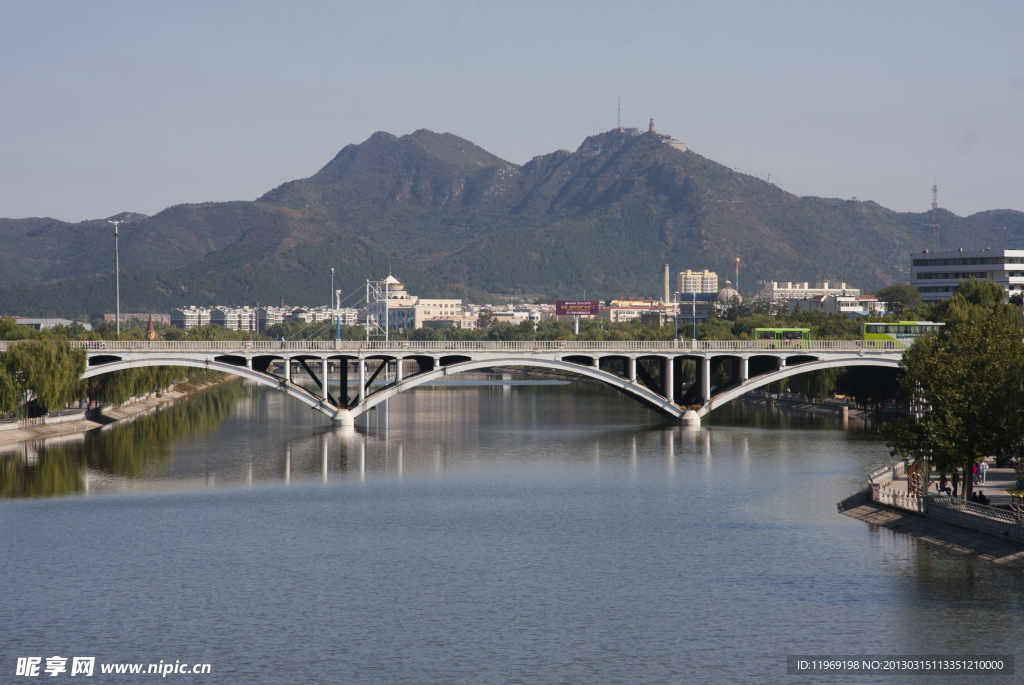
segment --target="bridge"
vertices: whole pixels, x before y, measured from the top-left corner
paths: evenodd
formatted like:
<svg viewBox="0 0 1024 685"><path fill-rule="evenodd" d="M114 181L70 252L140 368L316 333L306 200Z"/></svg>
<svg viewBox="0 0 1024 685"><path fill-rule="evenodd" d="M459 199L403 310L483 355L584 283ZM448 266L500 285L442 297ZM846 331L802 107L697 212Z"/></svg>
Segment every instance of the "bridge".
<svg viewBox="0 0 1024 685"><path fill-rule="evenodd" d="M85 379L118 370L151 366L184 366L226 372L279 389L328 416L338 425L353 425L355 418L400 392L455 374L490 367L534 367L577 374L605 383L661 414L667 421L699 426L701 416L746 392L793 375L821 369L858 366L897 367L907 345L901 342L867 341L794 341L793 346L780 346L772 341L415 341L366 342L336 341L75 341L70 344L87 352ZM301 368L315 384L320 392L301 387L292 377L292 367ZM695 382L684 383L684 370L693 362ZM727 371L717 377L731 379L716 385L712 381L725 364ZM340 369L334 379L328 377L331 363ZM348 368L355 364L355 388ZM340 388L338 397L329 392L332 385ZM409 365L416 370L404 374Z"/></svg>

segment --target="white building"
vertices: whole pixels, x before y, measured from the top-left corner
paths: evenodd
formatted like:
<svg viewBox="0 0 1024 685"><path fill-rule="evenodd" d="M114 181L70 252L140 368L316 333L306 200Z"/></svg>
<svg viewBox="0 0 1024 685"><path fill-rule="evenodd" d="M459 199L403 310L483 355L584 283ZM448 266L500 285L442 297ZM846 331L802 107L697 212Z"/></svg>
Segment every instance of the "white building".
<svg viewBox="0 0 1024 685"><path fill-rule="evenodd" d="M855 288L848 288L846 283L839 283L826 281L818 282L814 288L810 288L808 282L799 283L770 281L766 283L759 293L759 299L764 302L787 302L791 300L804 300L816 297L837 296L860 296L860 290Z"/></svg>
<svg viewBox="0 0 1024 685"><path fill-rule="evenodd" d="M687 270L684 272L679 272L677 276L677 292L681 293L717 293L719 289L718 284L718 277L716 273L707 270L701 271L695 271Z"/></svg>
<svg viewBox="0 0 1024 685"><path fill-rule="evenodd" d="M256 331L258 323L258 310L248 307L229 307L221 306L210 309L210 323L217 324L233 330Z"/></svg>
<svg viewBox="0 0 1024 685"><path fill-rule="evenodd" d="M193 306L173 309L170 315L171 325L187 330L197 326L202 326L211 323L211 312L205 308Z"/></svg>
<svg viewBox="0 0 1024 685"><path fill-rule="evenodd" d="M422 327L429 328L455 328L473 330L478 329L479 320L477 316L442 316L426 319L422 323Z"/></svg>
<svg viewBox="0 0 1024 685"><path fill-rule="evenodd" d="M292 307L276 307L269 306L265 307L260 307L258 311L258 331L264 331L271 326L282 323L291 315Z"/></svg>
<svg viewBox="0 0 1024 685"><path fill-rule="evenodd" d="M386 303L388 327L390 330L422 328L424 320L442 317L461 317L463 313L462 299L450 299L422 298L409 294L401 282L389 275L384 282L387 288ZM374 303L369 314L383 321L383 303Z"/></svg>
<svg viewBox="0 0 1024 685"><path fill-rule="evenodd" d="M818 311L848 317L852 315L878 314L886 312L886 304L875 296L869 295L829 295L827 296L816 296L808 299L800 300L795 299L788 302L790 315L796 311Z"/></svg>
<svg viewBox="0 0 1024 685"><path fill-rule="evenodd" d="M935 302L950 296L958 290L958 279L991 280L997 282L1010 296L1024 290L1024 250L1007 249L999 250L966 251L962 250L915 253L912 259L911 284L919 290L925 302Z"/></svg>
<svg viewBox="0 0 1024 685"><path fill-rule="evenodd" d="M70 326L74 324L74 321L62 318L42 318L20 317L14 317L14 320L17 325L25 326L35 330L44 330L60 326ZM84 322L80 324L88 331L92 331L92 325Z"/></svg>

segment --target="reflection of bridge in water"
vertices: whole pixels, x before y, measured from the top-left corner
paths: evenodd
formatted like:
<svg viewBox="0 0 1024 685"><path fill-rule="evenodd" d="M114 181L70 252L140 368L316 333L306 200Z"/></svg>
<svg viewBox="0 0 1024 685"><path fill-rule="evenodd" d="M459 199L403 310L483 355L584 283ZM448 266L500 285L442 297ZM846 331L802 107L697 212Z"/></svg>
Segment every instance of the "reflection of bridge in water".
<svg viewBox="0 0 1024 685"><path fill-rule="evenodd" d="M802 341L791 347L752 341L625 341L621 342L571 341L395 341L387 342L311 341L288 342L240 341L72 342L73 346L87 350L88 366L83 379L114 371L149 366L187 366L231 373L279 389L332 418L338 425L352 425L355 418L400 392L454 374L490 367L533 367L573 373L598 380L630 396L671 420L698 425L700 416L750 390L801 373L828 368L866 366L897 367L904 347L901 343L858 341ZM292 377L293 364L305 371L319 389L319 394L295 384ZM338 364L338 377L330 379L329 364ZM276 362L284 362L282 375L271 372ZM407 362L415 362L416 371L404 374ZM332 385L340 388L337 398L330 391ZM683 380L688 374L696 379L689 384ZM383 373L386 384L376 383ZM354 380L348 367L355 365Z"/></svg>

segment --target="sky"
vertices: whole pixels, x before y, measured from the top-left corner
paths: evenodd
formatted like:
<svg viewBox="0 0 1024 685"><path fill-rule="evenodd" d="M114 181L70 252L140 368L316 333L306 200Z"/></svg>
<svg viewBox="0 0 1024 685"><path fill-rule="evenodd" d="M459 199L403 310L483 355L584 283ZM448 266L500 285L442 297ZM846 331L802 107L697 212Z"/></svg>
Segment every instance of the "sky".
<svg viewBox="0 0 1024 685"><path fill-rule="evenodd" d="M46 216L68 221L104 218L126 210L152 215L174 204L254 199L284 182L312 175L343 148L382 130L401 136L422 128L459 135L516 164L558 149L576 150L586 136L615 128L620 96L623 125L647 128L648 119L698 153L742 172L767 177L794 194L872 200L897 211L927 211L935 183L940 206L961 215L992 209L1024 208L1024 2L558 2L229 2L78 2L3 0L0 4L0 218Z"/></svg>

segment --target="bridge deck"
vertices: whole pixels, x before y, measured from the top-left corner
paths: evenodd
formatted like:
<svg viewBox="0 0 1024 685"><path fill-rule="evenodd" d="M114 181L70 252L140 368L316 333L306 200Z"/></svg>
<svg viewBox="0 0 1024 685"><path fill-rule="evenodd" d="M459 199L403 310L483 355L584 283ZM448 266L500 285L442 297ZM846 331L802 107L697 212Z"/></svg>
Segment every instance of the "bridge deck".
<svg viewBox="0 0 1024 685"><path fill-rule="evenodd" d="M670 419L679 420L689 408L701 416L749 390L805 372L836 367L874 366L897 367L907 344L900 342L848 340L796 341L791 346L770 341L733 340L725 341L552 341L72 341L71 346L87 351L87 378L118 370L148 366L189 366L232 373L282 390L344 424L395 394L446 375L492 366L532 366L573 372L594 378L630 396ZM331 380L320 378L331 361L355 362L358 370L357 396L344 397L351 380L333 386L343 385L342 397L332 397L327 391ZM394 382L379 390L372 387L379 370L367 378L367 360L380 360L395 367ZM292 362L301 365L320 387L319 395L291 382ZM398 360L416 360L419 371L404 377ZM685 386L681 379L692 361L696 382ZM284 377L271 374L272 362L284 360ZM11 344L0 342L0 351ZM718 378L721 385L716 387L712 378Z"/></svg>

